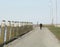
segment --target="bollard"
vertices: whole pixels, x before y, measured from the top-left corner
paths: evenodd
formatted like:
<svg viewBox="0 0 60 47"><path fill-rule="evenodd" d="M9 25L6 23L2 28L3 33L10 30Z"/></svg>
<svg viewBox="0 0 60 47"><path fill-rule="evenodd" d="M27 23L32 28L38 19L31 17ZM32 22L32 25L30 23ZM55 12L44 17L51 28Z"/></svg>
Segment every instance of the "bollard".
<svg viewBox="0 0 60 47"><path fill-rule="evenodd" d="M3 20L1 24L1 33L0 40L0 44L4 43L5 31L5 20Z"/></svg>
<svg viewBox="0 0 60 47"><path fill-rule="evenodd" d="M6 41L9 41L11 38L11 21L8 21L7 26L7 32Z"/></svg>

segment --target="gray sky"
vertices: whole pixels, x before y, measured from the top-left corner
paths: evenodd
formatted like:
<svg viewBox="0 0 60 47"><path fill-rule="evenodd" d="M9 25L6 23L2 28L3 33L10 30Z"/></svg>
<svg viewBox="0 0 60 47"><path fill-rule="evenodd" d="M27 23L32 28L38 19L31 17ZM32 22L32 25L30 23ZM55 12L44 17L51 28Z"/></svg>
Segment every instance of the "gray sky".
<svg viewBox="0 0 60 47"><path fill-rule="evenodd" d="M44 24L51 23L52 22L52 18L51 20L52 15L52 11L51 14L51 17L50 15L50 5L51 7L51 11L52 9L53 6L53 15L54 23L56 23L56 14L55 16L56 12L56 9L55 2L56 4L55 0L52 0L53 3L51 6L50 2L51 0L0 0L0 23L2 20L6 20L6 21L10 20L13 21L11 20L18 21L29 21L35 23L37 23L37 21L40 23L46 23ZM59 7L60 3L60 0L58 0L58 10L57 19L57 23L60 23L59 19L60 21L60 13L59 15L60 9L60 5Z"/></svg>

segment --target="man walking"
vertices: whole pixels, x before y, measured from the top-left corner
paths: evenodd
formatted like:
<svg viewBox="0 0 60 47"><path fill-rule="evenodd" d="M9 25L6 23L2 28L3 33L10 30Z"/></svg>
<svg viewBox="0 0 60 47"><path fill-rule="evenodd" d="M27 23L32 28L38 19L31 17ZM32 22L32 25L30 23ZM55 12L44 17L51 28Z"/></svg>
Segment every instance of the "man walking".
<svg viewBox="0 0 60 47"><path fill-rule="evenodd" d="M40 29L42 29L42 24L40 24Z"/></svg>

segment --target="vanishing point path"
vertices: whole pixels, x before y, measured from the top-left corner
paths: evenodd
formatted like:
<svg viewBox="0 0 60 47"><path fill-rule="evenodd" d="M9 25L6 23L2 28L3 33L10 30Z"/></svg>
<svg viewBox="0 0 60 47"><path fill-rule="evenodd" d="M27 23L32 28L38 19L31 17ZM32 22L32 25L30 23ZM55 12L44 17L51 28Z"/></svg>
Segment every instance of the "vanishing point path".
<svg viewBox="0 0 60 47"><path fill-rule="evenodd" d="M56 39L56 37L47 29L49 28L43 27L43 29L41 31L39 27L35 27L37 28L33 28L35 29L33 30L28 33L24 35L18 39L12 42L5 46L3 47L60 47L60 45L58 39Z"/></svg>

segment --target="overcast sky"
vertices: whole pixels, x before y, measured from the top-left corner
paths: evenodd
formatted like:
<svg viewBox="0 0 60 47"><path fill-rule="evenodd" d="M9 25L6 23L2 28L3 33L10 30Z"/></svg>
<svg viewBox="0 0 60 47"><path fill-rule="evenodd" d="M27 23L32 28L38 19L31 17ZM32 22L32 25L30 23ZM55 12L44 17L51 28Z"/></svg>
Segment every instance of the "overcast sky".
<svg viewBox="0 0 60 47"><path fill-rule="evenodd" d="M6 20L6 21L11 20L12 21L13 20L13 21L29 21L34 23L37 23L38 22L38 23L45 23L45 24L48 24L52 22L52 16L54 20L53 21L54 21L54 23L56 23L56 3L55 0L52 0L53 3L52 3L52 6L50 2L51 2L51 0L0 0L0 23L2 20ZM59 19L60 20L60 15L59 12L60 12L60 0L58 0L58 14L57 14L57 23L60 23ZM53 15L52 15L52 8L53 8ZM50 11L51 10L51 11ZM51 12L51 13L50 12ZM51 16L50 16L51 15Z"/></svg>

